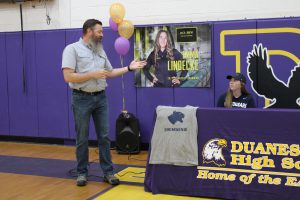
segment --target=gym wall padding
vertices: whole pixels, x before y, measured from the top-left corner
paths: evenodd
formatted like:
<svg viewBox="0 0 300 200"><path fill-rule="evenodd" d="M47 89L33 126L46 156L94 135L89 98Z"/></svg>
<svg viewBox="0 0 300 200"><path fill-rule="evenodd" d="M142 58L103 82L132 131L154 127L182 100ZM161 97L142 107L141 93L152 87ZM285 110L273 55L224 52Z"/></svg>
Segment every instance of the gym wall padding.
<svg viewBox="0 0 300 200"><path fill-rule="evenodd" d="M36 49L35 32L28 32L24 33L24 63L26 82L26 94L23 93L23 74L22 55L22 51L21 32L15 32L13 33L6 33L6 62L8 85L8 97L9 101L8 105L9 113L8 117L9 117L10 130L9 134L15 136L38 136L38 111L37 80L36 59L35 55Z"/></svg>
<svg viewBox="0 0 300 200"><path fill-rule="evenodd" d="M24 60L26 72L27 94L23 93L21 32L0 33L0 135L43 137L71 139L75 138L75 131L71 103L71 91L63 79L61 68L61 62L62 52L65 46L78 40L81 35L81 29L70 29L66 30L30 31L24 32ZM128 111L134 114L140 120L142 143L150 142L153 126L153 118L156 106L160 105L181 106L189 105L203 107L214 107L219 96L227 90L228 82L225 78L226 74L236 73L236 57L221 55L220 36L223 30L233 30L265 28L291 27L300 28L300 18L290 18L288 19L277 19L255 20L212 22L212 57L211 88L135 88L134 83L134 73L128 73L124 75L126 107ZM261 34L244 34L226 35L224 39L226 51L240 51L240 71L246 75L247 69L247 55L252 49L254 44L261 43L269 49L273 49L289 51L300 59L300 35L291 33ZM108 86L106 93L109 100L110 138L115 142L115 122L122 109L122 90L121 77L108 80ZM283 56L272 56L270 62L277 77L285 83L288 79L292 69L297 64ZM108 28L104 28L104 36L103 45L111 62L114 67L120 67L120 58L115 51L113 46L118 34ZM265 99L255 94L248 83L247 88L254 96L259 107L264 107ZM124 65L128 65L133 58L133 39L131 39L131 49L124 59ZM90 128L90 139L97 139L92 122Z"/></svg>
<svg viewBox="0 0 300 200"><path fill-rule="evenodd" d="M5 33L0 33L0 120L0 135L8 135L9 133L9 115L8 104L7 77L6 58L5 37Z"/></svg>

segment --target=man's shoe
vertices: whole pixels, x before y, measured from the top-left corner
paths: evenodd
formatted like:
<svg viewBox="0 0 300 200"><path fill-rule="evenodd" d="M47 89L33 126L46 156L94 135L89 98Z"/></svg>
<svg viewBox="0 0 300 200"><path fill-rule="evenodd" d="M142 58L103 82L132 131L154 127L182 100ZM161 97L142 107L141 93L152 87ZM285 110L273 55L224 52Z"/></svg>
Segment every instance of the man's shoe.
<svg viewBox="0 0 300 200"><path fill-rule="evenodd" d="M118 185L120 182L118 178L111 174L112 175L108 175L104 176L104 179L103 177L104 182L106 182L112 185Z"/></svg>
<svg viewBox="0 0 300 200"><path fill-rule="evenodd" d="M85 186L87 183L87 177L84 175L78 175L77 180L77 186Z"/></svg>

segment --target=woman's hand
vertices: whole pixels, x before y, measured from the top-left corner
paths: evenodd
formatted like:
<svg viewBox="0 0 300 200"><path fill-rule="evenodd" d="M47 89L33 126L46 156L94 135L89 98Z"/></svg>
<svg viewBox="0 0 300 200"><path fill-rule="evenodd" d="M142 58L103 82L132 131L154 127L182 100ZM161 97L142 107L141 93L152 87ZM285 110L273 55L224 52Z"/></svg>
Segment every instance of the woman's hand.
<svg viewBox="0 0 300 200"><path fill-rule="evenodd" d="M151 83L151 87L155 87L154 86L158 81L158 80L155 75L154 77L153 75L153 79Z"/></svg>
<svg viewBox="0 0 300 200"><path fill-rule="evenodd" d="M179 85L180 84L180 80L176 77L172 77L172 84L175 85Z"/></svg>
<svg viewBox="0 0 300 200"><path fill-rule="evenodd" d="M152 83L154 84L158 82L158 80L154 75Z"/></svg>

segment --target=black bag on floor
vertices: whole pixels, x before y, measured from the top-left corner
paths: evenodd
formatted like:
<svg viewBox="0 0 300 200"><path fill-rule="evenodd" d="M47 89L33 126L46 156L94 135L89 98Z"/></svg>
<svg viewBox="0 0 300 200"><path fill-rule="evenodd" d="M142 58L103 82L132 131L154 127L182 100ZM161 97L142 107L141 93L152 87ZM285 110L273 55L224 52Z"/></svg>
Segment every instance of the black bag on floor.
<svg viewBox="0 0 300 200"><path fill-rule="evenodd" d="M122 112L119 116L116 121L116 149L118 153L123 154L136 154L140 152L140 128L138 119L131 113L126 112Z"/></svg>

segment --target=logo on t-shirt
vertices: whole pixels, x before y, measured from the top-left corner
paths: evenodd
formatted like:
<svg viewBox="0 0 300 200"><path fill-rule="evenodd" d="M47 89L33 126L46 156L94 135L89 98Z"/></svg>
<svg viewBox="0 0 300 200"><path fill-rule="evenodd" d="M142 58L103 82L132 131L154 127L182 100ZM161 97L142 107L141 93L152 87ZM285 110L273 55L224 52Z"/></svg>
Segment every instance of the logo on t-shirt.
<svg viewBox="0 0 300 200"><path fill-rule="evenodd" d="M184 126L183 120L185 116L182 112L174 111L173 112L170 116L169 114L168 118L169 122L173 125L177 124L176 123L176 122L180 122L180 127L165 127L164 130L166 132L174 132L172 133L176 132L187 133L188 129L185 125Z"/></svg>
<svg viewBox="0 0 300 200"><path fill-rule="evenodd" d="M232 102L232 107L246 108L247 107L247 103L237 102Z"/></svg>
<svg viewBox="0 0 300 200"><path fill-rule="evenodd" d="M173 112L172 114L168 116L168 121L169 119L170 123L175 124L176 122L180 122L183 123L183 118L186 116L181 112L173 111Z"/></svg>

